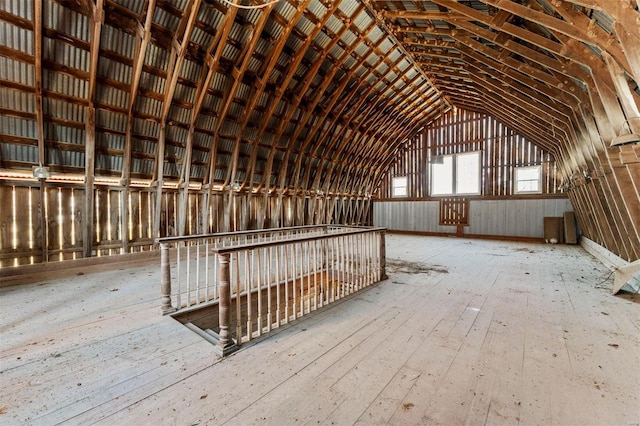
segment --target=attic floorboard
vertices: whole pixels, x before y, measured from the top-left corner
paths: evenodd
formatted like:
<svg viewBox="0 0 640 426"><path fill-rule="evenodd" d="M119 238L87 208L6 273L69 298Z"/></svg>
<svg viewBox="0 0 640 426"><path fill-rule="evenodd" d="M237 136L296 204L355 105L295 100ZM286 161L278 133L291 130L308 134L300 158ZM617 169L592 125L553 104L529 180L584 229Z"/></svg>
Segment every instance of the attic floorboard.
<svg viewBox="0 0 640 426"><path fill-rule="evenodd" d="M41 283L1 288L0 424L257 424L573 424L638 424L640 420L640 320L637 295L611 296L609 271L578 247L397 235L387 235L389 279L306 318L220 361L206 342L159 311L159 267L155 265L55 279Z"/></svg>

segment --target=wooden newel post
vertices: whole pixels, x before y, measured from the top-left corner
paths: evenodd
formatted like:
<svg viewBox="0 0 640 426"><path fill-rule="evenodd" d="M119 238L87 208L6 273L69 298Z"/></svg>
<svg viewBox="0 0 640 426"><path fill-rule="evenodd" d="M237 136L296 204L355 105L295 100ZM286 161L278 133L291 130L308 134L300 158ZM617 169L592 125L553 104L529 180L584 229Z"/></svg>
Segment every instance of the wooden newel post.
<svg viewBox="0 0 640 426"><path fill-rule="evenodd" d="M230 334L231 316L231 297L230 274L229 263L230 265L230 253L218 254L219 270L218 268L219 280L219 325L220 329L219 336L219 353L224 356L236 350L237 347Z"/></svg>
<svg viewBox="0 0 640 426"><path fill-rule="evenodd" d="M385 242L386 234L386 230L382 229L380 232L380 280L388 279L386 272L386 240Z"/></svg>
<svg viewBox="0 0 640 426"><path fill-rule="evenodd" d="M161 305L162 313L166 315L175 311L177 309L172 306L171 299L171 276L170 267L169 248L168 243L161 243L160 247L161 253Z"/></svg>

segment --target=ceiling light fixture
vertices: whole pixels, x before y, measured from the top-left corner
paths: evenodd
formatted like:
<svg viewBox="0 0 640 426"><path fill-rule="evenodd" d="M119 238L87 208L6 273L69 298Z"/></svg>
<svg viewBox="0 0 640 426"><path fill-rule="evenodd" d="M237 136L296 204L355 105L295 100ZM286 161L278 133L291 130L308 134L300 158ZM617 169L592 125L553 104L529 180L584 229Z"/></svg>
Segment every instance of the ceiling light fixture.
<svg viewBox="0 0 640 426"><path fill-rule="evenodd" d="M39 179L47 179L51 176L50 173L49 168L41 165L37 166L33 166L32 169L33 177Z"/></svg>
<svg viewBox="0 0 640 426"><path fill-rule="evenodd" d="M611 142L610 147L625 145L640 142L640 135L633 132L629 123L630 120L640 119L640 117L632 117L625 120L621 128L619 135L614 138ZM625 132L625 124L628 131L629 133Z"/></svg>

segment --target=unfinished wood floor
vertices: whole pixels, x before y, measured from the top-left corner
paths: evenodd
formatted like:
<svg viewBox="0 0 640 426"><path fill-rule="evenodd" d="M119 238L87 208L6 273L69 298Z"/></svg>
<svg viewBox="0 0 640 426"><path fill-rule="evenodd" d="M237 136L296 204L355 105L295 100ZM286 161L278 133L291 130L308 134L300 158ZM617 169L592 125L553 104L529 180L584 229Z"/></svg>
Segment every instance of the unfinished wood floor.
<svg viewBox="0 0 640 426"><path fill-rule="evenodd" d="M474 240L387 235L388 270L390 279L298 322L220 362L208 343L170 318L159 315L159 265L51 280L43 283L0 289L1 319L0 424L208 425L221 424L442 424L637 425L640 420L640 299L636 296L611 296L609 271L577 246L556 246Z"/></svg>

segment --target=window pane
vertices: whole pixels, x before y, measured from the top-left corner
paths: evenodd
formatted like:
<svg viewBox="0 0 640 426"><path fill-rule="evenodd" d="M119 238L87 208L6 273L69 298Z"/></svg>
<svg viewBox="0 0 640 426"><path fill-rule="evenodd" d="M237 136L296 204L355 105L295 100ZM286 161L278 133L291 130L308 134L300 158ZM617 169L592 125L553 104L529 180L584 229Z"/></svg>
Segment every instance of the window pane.
<svg viewBox="0 0 640 426"><path fill-rule="evenodd" d="M540 191L539 185L539 181L537 179L535 180L519 180L517 183L517 192L536 192Z"/></svg>
<svg viewBox="0 0 640 426"><path fill-rule="evenodd" d="M407 178L405 177L394 177L392 180L392 192L393 196L407 196Z"/></svg>
<svg viewBox="0 0 640 426"><path fill-rule="evenodd" d="M432 195L448 195L453 193L453 156L443 156L443 164L432 164L432 180L431 185L432 191Z"/></svg>
<svg viewBox="0 0 640 426"><path fill-rule="evenodd" d="M456 176L457 184L457 194L476 194L480 193L480 156L478 152L473 153L465 154L459 154L457 157L457 178Z"/></svg>
<svg viewBox="0 0 640 426"><path fill-rule="evenodd" d="M541 166L532 166L530 167L517 167L515 170L515 193L541 193Z"/></svg>

